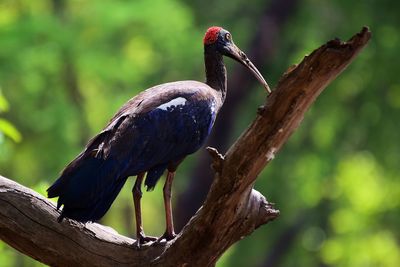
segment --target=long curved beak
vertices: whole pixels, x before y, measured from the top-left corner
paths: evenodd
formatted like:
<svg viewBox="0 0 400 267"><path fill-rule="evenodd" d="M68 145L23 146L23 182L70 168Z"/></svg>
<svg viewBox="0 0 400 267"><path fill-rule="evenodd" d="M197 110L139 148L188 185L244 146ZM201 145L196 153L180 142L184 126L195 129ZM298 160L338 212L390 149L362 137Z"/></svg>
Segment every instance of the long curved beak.
<svg viewBox="0 0 400 267"><path fill-rule="evenodd" d="M254 75L257 79L264 87L268 93L271 93L271 90L269 86L262 75L254 65L248 58L245 53L240 50L236 45L232 43L232 44L227 47L226 52L226 56L230 57L235 60L247 67Z"/></svg>

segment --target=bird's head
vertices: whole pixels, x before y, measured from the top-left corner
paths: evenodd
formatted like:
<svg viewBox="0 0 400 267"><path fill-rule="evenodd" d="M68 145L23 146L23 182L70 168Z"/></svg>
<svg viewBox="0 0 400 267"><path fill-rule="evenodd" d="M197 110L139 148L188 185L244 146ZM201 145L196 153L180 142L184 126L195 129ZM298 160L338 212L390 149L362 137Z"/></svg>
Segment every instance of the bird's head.
<svg viewBox="0 0 400 267"><path fill-rule="evenodd" d="M226 30L220 27L214 26L208 29L204 37L203 42L205 47L211 47L220 53L235 60L239 62L249 69L255 76L265 88L269 93L272 93L267 83L261 74L251 61L248 58L245 53L240 50L234 43L231 34Z"/></svg>

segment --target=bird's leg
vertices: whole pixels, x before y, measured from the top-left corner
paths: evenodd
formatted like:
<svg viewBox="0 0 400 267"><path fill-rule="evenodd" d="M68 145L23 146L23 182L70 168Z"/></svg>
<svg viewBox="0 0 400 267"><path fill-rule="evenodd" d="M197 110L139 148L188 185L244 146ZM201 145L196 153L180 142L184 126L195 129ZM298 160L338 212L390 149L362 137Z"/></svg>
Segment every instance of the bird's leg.
<svg viewBox="0 0 400 267"><path fill-rule="evenodd" d="M164 234L157 240L160 241L165 238L167 241L173 239L176 235L174 231L173 218L172 214L171 197L171 192L172 182L175 175L175 171L170 171L168 170L166 181L163 189L164 203L166 219L166 230Z"/></svg>
<svg viewBox="0 0 400 267"><path fill-rule="evenodd" d="M141 201L142 195L141 186L145 173L140 173L137 177L134 186L132 190L134 205L135 211L136 227L137 245L140 246L140 244L156 240L156 237L146 236L144 233L142 225L141 212Z"/></svg>

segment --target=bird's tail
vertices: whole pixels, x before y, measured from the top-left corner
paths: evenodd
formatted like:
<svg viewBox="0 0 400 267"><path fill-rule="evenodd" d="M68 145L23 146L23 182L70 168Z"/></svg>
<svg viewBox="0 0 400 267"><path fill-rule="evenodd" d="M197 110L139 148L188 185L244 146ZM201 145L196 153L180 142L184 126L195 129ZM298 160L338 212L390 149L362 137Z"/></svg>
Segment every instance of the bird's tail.
<svg viewBox="0 0 400 267"><path fill-rule="evenodd" d="M96 221L103 217L117 196L127 179L127 176L122 177L120 167L116 162L111 159L104 159L87 156L89 157L79 157L69 165L63 172L60 178L47 190L49 198L58 197L57 209L63 205L63 209L59 221L66 217L84 222L89 221Z"/></svg>

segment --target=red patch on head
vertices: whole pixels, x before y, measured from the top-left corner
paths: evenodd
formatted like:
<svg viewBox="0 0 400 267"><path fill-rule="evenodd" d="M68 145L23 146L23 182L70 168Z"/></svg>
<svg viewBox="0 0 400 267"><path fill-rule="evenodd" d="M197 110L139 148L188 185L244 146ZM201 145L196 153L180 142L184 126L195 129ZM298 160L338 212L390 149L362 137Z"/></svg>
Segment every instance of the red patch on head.
<svg viewBox="0 0 400 267"><path fill-rule="evenodd" d="M222 28L221 27L213 26L208 29L204 37L203 41L204 45L208 45L213 43L217 40L218 36L219 33Z"/></svg>

